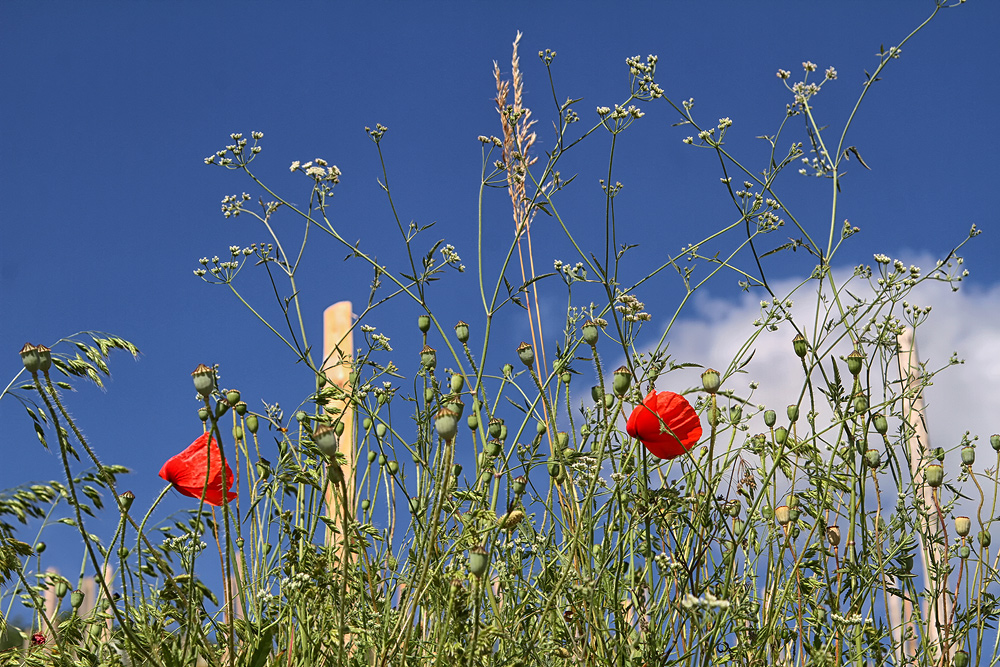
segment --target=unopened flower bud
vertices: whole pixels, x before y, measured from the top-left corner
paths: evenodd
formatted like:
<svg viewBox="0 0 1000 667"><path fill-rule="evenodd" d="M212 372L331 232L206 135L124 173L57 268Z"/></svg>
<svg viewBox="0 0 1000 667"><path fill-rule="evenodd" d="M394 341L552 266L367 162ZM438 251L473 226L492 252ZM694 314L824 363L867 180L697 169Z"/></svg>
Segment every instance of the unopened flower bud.
<svg viewBox="0 0 1000 667"><path fill-rule="evenodd" d="M786 411L789 420L792 424L797 421L799 414L799 410L798 406L793 404L788 406Z"/></svg>
<svg viewBox="0 0 1000 667"><path fill-rule="evenodd" d="M775 431L775 442L779 445L784 445L787 440L788 434L788 430L784 427L778 427Z"/></svg>
<svg viewBox="0 0 1000 667"><path fill-rule="evenodd" d="M604 394L604 390L603 387L599 385L596 385L591 388L591 393L593 401L596 403L602 402Z"/></svg>
<svg viewBox="0 0 1000 667"><path fill-rule="evenodd" d="M988 548L991 543L991 533L987 530L983 530L979 532L978 538L980 545L984 548Z"/></svg>
<svg viewBox="0 0 1000 667"><path fill-rule="evenodd" d="M963 650L957 650L953 657L953 667L968 667L970 661L970 657L968 652Z"/></svg>
<svg viewBox="0 0 1000 667"><path fill-rule="evenodd" d="M856 412L862 413L868 410L869 404L867 397L862 393L858 392L853 399L853 405Z"/></svg>
<svg viewBox="0 0 1000 667"><path fill-rule="evenodd" d="M237 425L232 428L232 434L235 441L239 441L243 439L244 433L242 426Z"/></svg>
<svg viewBox="0 0 1000 667"><path fill-rule="evenodd" d="M470 430L474 431L478 429L479 423L478 417L474 413L467 418L467 424Z"/></svg>
<svg viewBox="0 0 1000 667"><path fill-rule="evenodd" d="M84 600L84 594L81 590L77 589L72 592L70 596L71 607L75 610L79 609L82 604Z"/></svg>
<svg viewBox="0 0 1000 667"><path fill-rule="evenodd" d="M470 549L469 562L469 572L480 579L485 573L489 564L489 554L483 546L476 546Z"/></svg>
<svg viewBox="0 0 1000 667"><path fill-rule="evenodd" d="M381 422L375 426L375 431L377 438L382 439L384 438L387 432L387 427L385 423Z"/></svg>
<svg viewBox="0 0 1000 667"><path fill-rule="evenodd" d="M450 381L450 386L452 394L459 394L464 387L464 383L465 379L461 374L456 373L451 376Z"/></svg>
<svg viewBox="0 0 1000 667"><path fill-rule="evenodd" d="M334 428L325 424L318 427L312 434L312 440L320 451L328 457L333 457L338 449L338 439Z"/></svg>

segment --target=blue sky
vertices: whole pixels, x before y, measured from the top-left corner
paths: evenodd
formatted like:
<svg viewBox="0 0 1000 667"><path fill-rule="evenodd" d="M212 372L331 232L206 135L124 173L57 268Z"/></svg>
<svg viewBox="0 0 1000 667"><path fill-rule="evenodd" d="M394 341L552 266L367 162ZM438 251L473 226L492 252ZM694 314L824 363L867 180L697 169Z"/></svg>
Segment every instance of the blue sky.
<svg viewBox="0 0 1000 667"><path fill-rule="evenodd" d="M519 29L526 101L538 122L539 150L550 148L554 105L538 50L557 50L554 72L558 98L584 98L576 107L587 127L596 120L595 108L627 97L626 56L658 54L657 80L674 102L694 97L694 114L706 124L732 117L726 147L756 168L767 155L758 135L774 133L791 97L774 73L787 68L796 81L805 59L840 73L814 100L820 122L842 127L881 45L896 45L934 9L930 2L639 2L620 8L594 3L245 3L0 3L0 226L0 349L6 350L3 385L21 368L17 352L25 341L48 344L82 329L107 331L133 341L143 353L137 364L121 354L111 360L114 379L104 393L84 385L67 401L103 459L134 470L122 485L155 496L161 463L201 433L189 374L198 363L220 363L224 386L238 386L252 408L279 401L289 414L310 389L310 377L224 288L208 286L192 275L198 261L265 238L249 219L224 220L218 206L224 195L257 191L242 175L203 165L203 159L230 142L230 132L264 131L263 151L253 166L265 182L294 202L308 198L308 181L287 169L292 160L326 159L344 172L330 211L338 227L391 264L401 259L394 223L381 190L379 158L363 127L382 123L390 128L383 143L396 205L404 222L437 223L431 241L445 237L473 267L481 151L477 136L501 133L493 100L493 61L509 76L511 42ZM986 231L963 252L971 273L951 320L943 322L939 354L980 354L997 340L990 332L997 303L996 228L991 196L1000 146L991 122L1000 101L1000 81L993 71L1000 4L975 0L943 13L903 49L860 109L849 143L858 147L872 171L852 163L841 197L841 216L863 229L841 254L842 267L870 261L873 253L930 260L962 240L973 222ZM630 270L633 283L653 264L732 219L713 154L680 143L689 132L666 104L644 104L646 115L618 140L614 178L626 185L616 204L622 242L638 243ZM317 242L306 254L302 282L313 342L319 342L323 307L341 299L364 301L371 275L347 273L343 248ZM582 238L596 238L604 228L599 178L607 174L608 135L598 133L565 160L562 175L581 174L562 199L562 213ZM5 461L0 470L0 488L60 476L57 457L40 449L22 408L9 397L0 402ZM802 220L825 230L830 184L788 172L778 182ZM434 304L445 320L482 321L472 272L437 283ZM414 303L403 303L370 322L393 338L397 366L412 369L417 342ZM698 330L725 308L729 322L763 295L744 300L731 275L713 284L686 324ZM488 232L507 244L512 227L506 192L487 192ZM657 317L671 312L682 291L666 276L641 295ZM540 263L577 260L552 225L539 230ZM807 273L812 262L802 252L769 258L764 267L775 280ZM672 351L707 366L707 333ZM246 282L249 297L275 312L259 276ZM512 350L527 329L517 314L503 329ZM999 371L987 354L976 366L978 387ZM997 410L996 399L974 392L980 411ZM545 306L556 313L565 303L556 289ZM164 513L187 505L176 495L164 505ZM654 343L666 322L652 323L648 341ZM788 138L805 139L801 126Z"/></svg>

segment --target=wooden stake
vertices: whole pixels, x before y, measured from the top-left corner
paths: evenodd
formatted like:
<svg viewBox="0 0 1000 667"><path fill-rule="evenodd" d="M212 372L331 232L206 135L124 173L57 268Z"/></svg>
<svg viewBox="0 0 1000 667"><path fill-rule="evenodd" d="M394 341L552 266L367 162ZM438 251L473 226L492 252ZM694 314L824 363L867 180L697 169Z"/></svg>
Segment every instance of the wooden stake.
<svg viewBox="0 0 1000 667"><path fill-rule="evenodd" d="M350 391L349 380L352 369L353 346L352 319L352 305L350 301L341 301L324 310L324 363L322 368L328 382L346 392ZM339 450L347 460L343 468L347 496L348 514L354 516L356 459L354 448L353 409L348 402L341 400L329 400L324 408L336 419L338 414L345 428L339 440ZM325 500L327 516L338 526L343 523L343 510L339 501L340 490L332 485L327 488ZM324 542L330 546L334 540L334 532L328 526ZM341 541L341 556L346 545Z"/></svg>

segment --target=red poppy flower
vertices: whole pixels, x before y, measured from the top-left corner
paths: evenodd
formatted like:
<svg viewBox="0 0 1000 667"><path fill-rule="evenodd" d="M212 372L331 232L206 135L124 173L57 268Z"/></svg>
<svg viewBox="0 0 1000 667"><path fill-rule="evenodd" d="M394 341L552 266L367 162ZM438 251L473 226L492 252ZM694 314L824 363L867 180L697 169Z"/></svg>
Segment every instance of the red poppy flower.
<svg viewBox="0 0 1000 667"><path fill-rule="evenodd" d="M661 392L651 391L640 405L636 406L627 421L626 430L630 436L639 439L652 454L662 459L671 459L681 455L696 445L702 435L702 429L698 415L688 401L681 395L667 391Z"/></svg>
<svg viewBox="0 0 1000 667"><path fill-rule="evenodd" d="M187 496L200 499L203 495L207 504L218 506L223 505L222 465L220 448L215 447L209 433L205 433L182 452L172 457L164 464L159 473L160 477L173 484L180 493ZM238 495L230 490L235 479L227 462L225 469L227 499L232 500ZM206 487L206 472L208 476Z"/></svg>

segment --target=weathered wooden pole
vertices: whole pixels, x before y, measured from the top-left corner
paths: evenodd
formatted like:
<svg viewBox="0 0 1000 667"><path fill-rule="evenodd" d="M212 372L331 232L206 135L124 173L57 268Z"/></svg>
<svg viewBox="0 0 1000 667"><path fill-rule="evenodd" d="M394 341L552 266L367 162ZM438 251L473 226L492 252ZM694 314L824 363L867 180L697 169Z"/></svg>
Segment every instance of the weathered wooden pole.
<svg viewBox="0 0 1000 667"><path fill-rule="evenodd" d="M352 370L353 347L352 318L352 305L350 301L340 301L324 310L324 362L322 368L329 384L337 387L346 393L350 391L350 374ZM350 516L354 515L356 461L355 457L353 425L354 412L349 402L341 399L332 399L326 403L325 410L343 423L344 429L339 439L339 450L346 460L343 470L347 501L347 509ZM343 525L343 508L339 498L341 491L332 485L327 488L325 500L327 516L337 525ZM328 525L324 542L330 546L334 540L334 531ZM347 543L342 539L340 543L341 557Z"/></svg>

